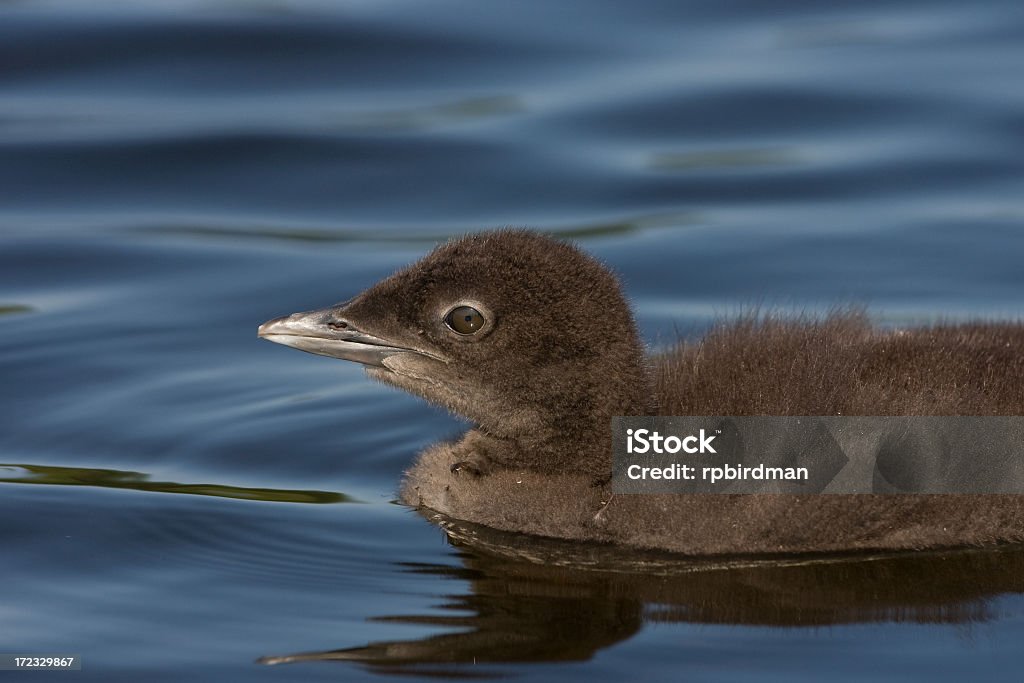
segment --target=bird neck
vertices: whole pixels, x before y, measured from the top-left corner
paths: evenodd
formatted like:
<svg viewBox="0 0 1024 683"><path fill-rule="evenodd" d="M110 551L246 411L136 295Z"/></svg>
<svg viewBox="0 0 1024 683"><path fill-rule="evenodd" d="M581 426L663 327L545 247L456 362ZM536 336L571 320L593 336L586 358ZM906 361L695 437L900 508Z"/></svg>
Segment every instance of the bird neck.
<svg viewBox="0 0 1024 683"><path fill-rule="evenodd" d="M602 362L564 371L546 383L543 393L534 403L536 419L532 421L532 428L507 436L503 459L507 464L545 473L564 473L584 474L596 482L605 482L611 477L611 421L614 416L648 415L653 409L652 383L642 346L638 343L629 344L629 353Z"/></svg>

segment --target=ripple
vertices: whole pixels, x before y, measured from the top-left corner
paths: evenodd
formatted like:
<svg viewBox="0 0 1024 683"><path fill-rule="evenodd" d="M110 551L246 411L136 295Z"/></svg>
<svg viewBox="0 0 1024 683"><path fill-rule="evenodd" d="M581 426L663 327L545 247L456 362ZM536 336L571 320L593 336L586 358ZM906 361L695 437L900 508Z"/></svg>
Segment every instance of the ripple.
<svg viewBox="0 0 1024 683"><path fill-rule="evenodd" d="M347 129L380 130L420 130L519 113L526 109L522 98L511 95L496 95L467 98L433 105L347 114L337 117L334 124Z"/></svg>
<svg viewBox="0 0 1024 683"><path fill-rule="evenodd" d="M412 245L434 245L472 232L495 227L478 225L442 232L423 231L399 227L383 230L379 227L353 228L307 228L239 227L193 224L168 224L127 227L118 229L135 234L162 235L243 241L279 241L302 244L345 243ZM551 219L532 226L547 234L566 239L579 239L620 236L646 230L672 228L699 223L703 219L695 212L676 211L573 222Z"/></svg>
<svg viewBox="0 0 1024 683"><path fill-rule="evenodd" d="M794 165L800 163L800 158L793 150L765 148L741 149L719 149L656 153L650 156L649 164L654 170L669 171L731 170L751 167L782 166Z"/></svg>
<svg viewBox="0 0 1024 683"><path fill-rule="evenodd" d="M501 118L526 111L524 98L511 94L480 94L430 103L400 102L386 108L353 107L350 101L321 95L309 95L290 98L250 97L245 105L235 99L212 96L197 98L185 111L175 100L119 96L106 99L82 95L15 97L0 101L0 144L19 146L29 143L49 147L60 145L105 143L112 145L193 138L214 138L224 132L287 135L294 133L311 135L376 134L419 132ZM237 108L247 106L252 112L243 123L237 120Z"/></svg>
<svg viewBox="0 0 1024 683"><path fill-rule="evenodd" d="M140 510L121 525L137 564L166 563L169 553L177 567L216 573L219 585L236 580L257 581L290 591L300 584L308 589L352 590L353 584L388 587L394 579L375 570L374 549L391 549L395 539L394 533L374 534L370 527L388 523L382 519L395 506L385 505L352 506L350 515L322 514L327 509L314 506L289 506L273 510L176 505ZM389 529L401 532L391 523Z"/></svg>
<svg viewBox="0 0 1024 683"><path fill-rule="evenodd" d="M171 482L149 481L149 475L138 472L106 469L48 466L29 464L0 464L0 483L95 487L228 498L254 501L317 504L351 503L359 501L343 493L323 491L241 487L209 483L191 484Z"/></svg>
<svg viewBox="0 0 1024 683"><path fill-rule="evenodd" d="M0 305L0 316L4 315L8 315L28 313L32 312L34 309L29 306L23 305L14 304L10 305Z"/></svg>

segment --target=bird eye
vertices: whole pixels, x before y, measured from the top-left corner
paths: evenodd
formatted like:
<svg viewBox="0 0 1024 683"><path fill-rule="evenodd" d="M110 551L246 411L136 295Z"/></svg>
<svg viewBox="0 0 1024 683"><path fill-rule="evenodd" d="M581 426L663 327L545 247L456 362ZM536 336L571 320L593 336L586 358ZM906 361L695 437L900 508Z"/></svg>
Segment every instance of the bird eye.
<svg viewBox="0 0 1024 683"><path fill-rule="evenodd" d="M482 314L475 308L468 306L458 306L450 311L447 315L444 320L447 326L455 332L462 335L472 335L479 331L484 325L486 321Z"/></svg>

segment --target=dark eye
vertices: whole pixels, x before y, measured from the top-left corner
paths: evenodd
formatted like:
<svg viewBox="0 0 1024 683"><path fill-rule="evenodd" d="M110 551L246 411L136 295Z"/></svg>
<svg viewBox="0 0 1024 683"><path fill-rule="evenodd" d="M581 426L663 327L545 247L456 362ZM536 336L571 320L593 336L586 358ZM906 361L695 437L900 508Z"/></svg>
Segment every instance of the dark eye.
<svg viewBox="0 0 1024 683"><path fill-rule="evenodd" d="M445 318L445 323L454 331L459 334L466 335L470 335L474 334L482 328L486 321L482 314L475 308L468 306L458 306L450 311Z"/></svg>

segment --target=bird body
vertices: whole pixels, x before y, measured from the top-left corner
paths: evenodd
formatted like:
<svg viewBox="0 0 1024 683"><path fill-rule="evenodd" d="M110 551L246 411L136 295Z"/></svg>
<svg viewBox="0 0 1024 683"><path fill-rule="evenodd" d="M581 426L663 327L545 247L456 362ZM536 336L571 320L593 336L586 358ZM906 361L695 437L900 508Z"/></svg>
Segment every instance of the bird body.
<svg viewBox="0 0 1024 683"><path fill-rule="evenodd" d="M401 501L454 518L507 531L581 541L602 542L695 555L725 555L908 549L971 546L1024 541L1024 495L612 495L610 418L620 415L1024 415L1024 325L1012 322L941 325L905 331L879 331L856 311L840 311L826 317L785 320L754 313L717 326L699 342L684 342L657 357L647 357L617 280L608 269L572 245L527 231L509 230L472 235L451 242L342 305L272 320L260 327L260 336L300 349L363 363L371 377L421 396L473 421L476 426L456 442L438 444L421 453L402 481Z"/></svg>

